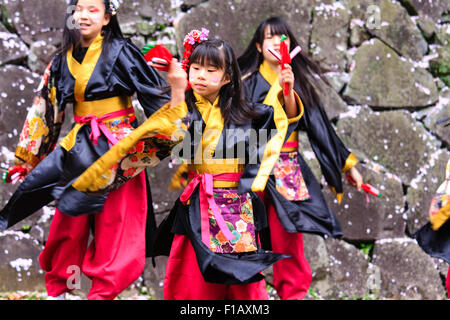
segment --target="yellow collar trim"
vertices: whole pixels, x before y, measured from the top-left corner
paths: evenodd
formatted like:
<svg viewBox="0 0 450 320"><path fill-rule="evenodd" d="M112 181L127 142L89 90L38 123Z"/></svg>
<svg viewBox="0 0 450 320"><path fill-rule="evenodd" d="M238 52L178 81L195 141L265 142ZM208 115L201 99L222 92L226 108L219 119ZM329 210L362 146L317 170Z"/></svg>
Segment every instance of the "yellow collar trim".
<svg viewBox="0 0 450 320"><path fill-rule="evenodd" d="M271 87L263 103L273 108L273 120L277 129L277 133L268 141L264 150L263 156L260 167L250 189L255 192L264 190L268 179L271 173L276 161L278 158L285 139L288 127L288 120L279 98L279 94L282 93L282 89L278 81L275 81Z"/></svg>
<svg viewBox="0 0 450 320"><path fill-rule="evenodd" d="M219 100L219 95L215 100L213 104L212 104L204 97L194 92L194 95L197 101L196 105L205 123L205 128L202 137L202 149L198 148L197 152L194 159L194 163L207 163L211 162L216 148L224 128L224 120L222 116L220 108L218 104Z"/></svg>
<svg viewBox="0 0 450 320"><path fill-rule="evenodd" d="M73 58L73 47L67 51L67 62L69 70L72 75L75 79L75 85L74 90L75 100L79 102L85 100L85 91L90 78L91 78L93 72L102 52L102 47L103 37L100 33L89 47L86 54L85 58L81 64Z"/></svg>
<svg viewBox="0 0 450 320"><path fill-rule="evenodd" d="M214 102L214 103L210 104L212 103L204 97L194 91L193 92L196 99L196 105L198 108L203 110L208 109L212 107L219 107L218 102L219 104L219 97L218 95Z"/></svg>
<svg viewBox="0 0 450 320"><path fill-rule="evenodd" d="M264 60L262 64L260 65L259 70L260 73L263 77L271 86L277 81L278 77L278 75L266 61Z"/></svg>

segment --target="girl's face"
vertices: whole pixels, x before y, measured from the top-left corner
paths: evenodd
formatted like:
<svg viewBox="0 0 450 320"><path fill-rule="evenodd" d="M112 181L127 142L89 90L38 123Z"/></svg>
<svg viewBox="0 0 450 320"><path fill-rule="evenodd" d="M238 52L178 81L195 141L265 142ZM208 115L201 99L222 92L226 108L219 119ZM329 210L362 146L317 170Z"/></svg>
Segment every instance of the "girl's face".
<svg viewBox="0 0 450 320"><path fill-rule="evenodd" d="M258 52L262 53L263 56L265 61L269 62L271 64L278 64L278 60L267 50L268 48L272 47L275 51L280 52L281 35L276 35L272 34L271 29L269 24L265 29L264 32L264 39L262 43L262 45L258 43L256 43L256 45ZM286 42L289 49L290 47L290 40L288 36L286 40Z"/></svg>
<svg viewBox="0 0 450 320"><path fill-rule="evenodd" d="M106 26L110 21L110 15L105 13L105 6L102 0L79 0L77 4L75 9L74 16L75 21L79 24L80 28L80 32L84 42L89 42L96 38L101 31L103 26Z"/></svg>
<svg viewBox="0 0 450 320"><path fill-rule="evenodd" d="M217 97L222 86L226 85L230 82L229 75L225 75L225 71L215 66L207 64L208 65L203 65L196 63L192 63L189 69L189 80L191 84L193 90L198 94L204 97L209 100L212 104Z"/></svg>

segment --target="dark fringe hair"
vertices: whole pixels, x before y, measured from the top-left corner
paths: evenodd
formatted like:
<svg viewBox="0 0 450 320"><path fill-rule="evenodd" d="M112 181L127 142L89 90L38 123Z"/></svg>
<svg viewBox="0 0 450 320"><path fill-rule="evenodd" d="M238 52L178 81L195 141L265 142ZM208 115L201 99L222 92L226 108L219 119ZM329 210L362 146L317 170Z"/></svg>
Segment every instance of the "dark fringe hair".
<svg viewBox="0 0 450 320"><path fill-rule="evenodd" d="M212 39L196 44L189 59L189 66L195 63L202 65L212 65L225 71L224 76L227 75L230 77L230 82L221 88L219 94L219 105L225 124L246 124L258 115L249 107L243 96L241 75L239 67L233 51L230 45L225 41L216 39ZM186 94L186 102L190 110L196 109L195 106L196 99L191 88Z"/></svg>
<svg viewBox="0 0 450 320"><path fill-rule="evenodd" d="M258 43L262 46L265 36L264 31L269 25L272 35L280 35L284 34L288 36L290 40L290 51L299 44L286 22L281 17L272 17L260 23L250 43L242 55L237 59L242 73L245 75L257 71L264 59L262 53L258 52L256 45ZM313 86L310 80L315 81L315 77L319 76L325 83L329 83L322 74L323 70L310 58L302 50L293 60L291 64L295 79L295 86L300 89L299 94L305 106L310 107L320 104L320 98Z"/></svg>
<svg viewBox="0 0 450 320"><path fill-rule="evenodd" d="M74 11L70 9L78 4L78 0L71 0L69 4L67 9L63 33L63 37L61 49L60 48L59 53L63 55L66 54L69 49L73 47L74 51L75 51L81 48L81 37L80 33L78 29L70 29L67 22L72 19ZM119 24L118 20L117 15L111 15L110 23L102 28L102 33L104 37L103 44L103 50L107 51L109 48L109 46L114 38L119 38L123 39L124 37ZM105 7L105 13L110 14L109 0L103 0Z"/></svg>

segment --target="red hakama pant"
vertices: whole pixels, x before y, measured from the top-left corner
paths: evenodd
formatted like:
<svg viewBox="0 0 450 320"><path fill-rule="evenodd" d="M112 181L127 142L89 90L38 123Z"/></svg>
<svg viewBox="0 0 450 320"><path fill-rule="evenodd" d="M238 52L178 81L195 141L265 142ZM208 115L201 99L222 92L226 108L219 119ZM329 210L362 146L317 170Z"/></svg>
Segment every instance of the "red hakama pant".
<svg viewBox="0 0 450 320"><path fill-rule="evenodd" d="M450 298L450 265L449 267L446 279L446 288L448 297Z"/></svg>
<svg viewBox="0 0 450 320"><path fill-rule="evenodd" d="M73 217L63 214L57 209L52 221L47 242L39 258L42 269L46 271L45 280L48 296L58 296L73 289L74 272L79 270L92 280L92 286L87 296L87 300L112 300L136 280L142 273L144 269L146 256L145 240L146 234L147 202L145 172L143 172L119 188L109 193L105 203L103 211L97 214L89 214ZM93 239L88 247L89 231L93 223Z"/></svg>
<svg viewBox="0 0 450 320"><path fill-rule="evenodd" d="M175 234L166 268L164 284L164 299L167 300L268 300L268 295L265 281L263 280L254 283L237 285L230 285L211 283L205 281L199 269L194 250L188 237L183 235Z"/></svg>
<svg viewBox="0 0 450 320"><path fill-rule="evenodd" d="M274 207L268 199L268 196L263 193L257 192L264 201L266 207L270 232L271 242L273 252L291 255L290 258L283 259L277 262L273 266L273 285L280 299L285 300L300 300L304 298L308 291L312 280L312 272L308 262L304 255L303 237L301 233L290 233L285 230L280 221Z"/></svg>

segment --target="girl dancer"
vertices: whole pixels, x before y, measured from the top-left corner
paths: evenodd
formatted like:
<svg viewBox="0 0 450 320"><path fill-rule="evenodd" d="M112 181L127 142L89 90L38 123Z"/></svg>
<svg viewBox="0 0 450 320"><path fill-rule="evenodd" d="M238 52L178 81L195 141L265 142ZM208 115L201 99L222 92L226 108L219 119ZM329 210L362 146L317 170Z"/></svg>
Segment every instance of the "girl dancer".
<svg viewBox="0 0 450 320"><path fill-rule="evenodd" d="M446 167L445 181L441 184L432 200L429 211L430 221L417 231L414 235L420 247L431 256L445 260L448 263L450 263L450 158ZM446 284L447 294L450 299L450 268L449 266L446 279Z"/></svg>
<svg viewBox="0 0 450 320"><path fill-rule="evenodd" d="M273 272L274 286L281 299L301 299L306 295L312 279L311 270L304 256L302 232L306 232L335 237L341 236L342 232L338 221L326 203L319 184L298 150L298 129L305 130L312 147L321 166L322 172L329 185L340 201L343 195L341 179L342 172L348 174L357 182L353 185L361 190L362 177L354 166L358 160L345 147L334 131L321 104L320 98L311 84L314 74L320 74L319 68L301 52L292 59L291 67L287 64L285 70L281 70L278 60L269 52L268 48L280 52L281 36L285 35L289 53L299 45L286 22L275 16L260 24L247 48L238 61L244 76L244 91L247 98L254 102L265 103L271 90L278 85L278 77L283 77L284 73L294 73L295 83L288 88L299 95L305 106L304 115L288 134L288 138L282 149L281 154L274 168L274 176L268 181L264 196L268 214L270 237L273 251L291 255L293 257L282 260L274 265ZM286 113L290 115L290 110L286 109Z"/></svg>
<svg viewBox="0 0 450 320"><path fill-rule="evenodd" d="M135 157L142 157L133 145L141 143L152 148L149 157L158 159L154 163L171 152L183 158L188 168L188 184L169 215L158 228L158 234L152 250L153 255L169 255L164 284L165 299L268 299L267 292L261 271L285 256L261 250L257 235L266 225L266 217L263 204L254 192L264 190L266 182L277 159L291 122L296 123L303 113L303 104L297 98L284 100L280 90L273 90L269 98L270 105L244 102L241 92L241 76L233 51L226 42L219 40L206 40L208 32L204 28L202 32L194 30L185 39L185 50L182 66L186 68L189 78L190 89L185 92L187 81L187 74L175 60L171 63L168 76L172 91L171 102L152 115L148 120L96 162L73 184L80 192L98 188L96 182L116 180L115 171ZM297 110L294 118L288 119L282 107L284 102L290 110ZM293 79L287 76L283 80L292 84Z"/></svg>

